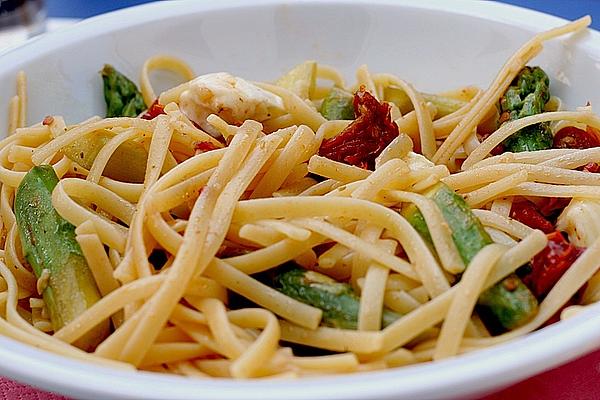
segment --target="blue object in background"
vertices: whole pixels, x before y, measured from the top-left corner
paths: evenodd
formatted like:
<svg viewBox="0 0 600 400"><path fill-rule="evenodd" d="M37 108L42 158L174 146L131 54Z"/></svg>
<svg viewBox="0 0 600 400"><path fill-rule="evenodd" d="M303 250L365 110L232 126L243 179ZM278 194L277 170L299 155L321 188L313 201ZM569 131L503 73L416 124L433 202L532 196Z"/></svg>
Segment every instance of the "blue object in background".
<svg viewBox="0 0 600 400"><path fill-rule="evenodd" d="M150 0L45 0L49 17L80 18L86 18L118 9L146 3L151 2Z"/></svg>
<svg viewBox="0 0 600 400"><path fill-rule="evenodd" d="M600 30L600 0L501 0L501 2L514 5L539 11L561 17L570 20L576 19L588 14L592 16L592 27L597 30Z"/></svg>
<svg viewBox="0 0 600 400"><path fill-rule="evenodd" d="M587 14L591 15L593 20L592 27L600 31L600 0L499 0L502 2L536 10L565 18L571 20L575 19ZM85 18L122 8L150 2L150 0L46 0L48 15L54 17ZM196 0L199 1L220 1L218 0Z"/></svg>

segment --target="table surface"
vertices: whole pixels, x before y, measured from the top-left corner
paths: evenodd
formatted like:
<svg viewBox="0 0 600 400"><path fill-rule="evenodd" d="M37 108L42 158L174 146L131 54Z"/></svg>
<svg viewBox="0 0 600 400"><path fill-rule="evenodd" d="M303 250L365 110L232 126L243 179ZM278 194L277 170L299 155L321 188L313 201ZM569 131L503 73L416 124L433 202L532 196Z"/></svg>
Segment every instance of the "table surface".
<svg viewBox="0 0 600 400"><path fill-rule="evenodd" d="M573 362L546 372L485 397L480 400L501 400L509 398L512 400L527 399L563 400L578 399L600 400L600 391L597 391L597 383L600 378L600 351L582 357ZM504 0L503 2L537 10L572 20L586 14L591 14L594 21L592 27L600 31L600 0ZM47 8L49 17L84 18L121 8L150 2L146 0L89 0L85 1L77 0L46 0ZM0 377L0 399L24 399L31 400L46 399L57 400L63 397L39 391L33 388L15 383L9 380Z"/></svg>

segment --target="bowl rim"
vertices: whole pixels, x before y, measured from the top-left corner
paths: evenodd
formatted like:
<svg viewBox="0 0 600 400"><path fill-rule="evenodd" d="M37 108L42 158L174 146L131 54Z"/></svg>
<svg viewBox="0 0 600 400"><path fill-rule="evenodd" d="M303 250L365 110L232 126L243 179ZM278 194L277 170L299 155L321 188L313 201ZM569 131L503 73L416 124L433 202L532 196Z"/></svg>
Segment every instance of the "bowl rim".
<svg viewBox="0 0 600 400"><path fill-rule="evenodd" d="M345 375L304 378L297 380L273 380L237 381L226 379L195 379L145 372L127 372L81 362L40 350L0 335L0 372L9 377L44 389L58 391L68 395L90 398L174 398L189 399L201 397L215 399L280 399L283 393L287 399L316 398L341 399L378 398L447 397L478 393L505 385L559 365L600 347L600 304L596 304L574 317L504 344L435 363L428 363L387 370ZM179 16L184 14L290 4L284 0L255 0L251 4L243 0L222 0L218 2L179 0L151 3L120 10L87 19L67 28L31 39L24 44L0 51L0 74L17 64L24 64L37 57L39 50L44 53L126 27ZM305 4L318 5L325 4L387 6L395 6L444 12L514 25L533 32L551 28L567 22L561 18L511 5L473 0L422 0L417 3L410 0L298 0L293 6ZM577 45L600 56L600 32L591 30ZM515 372L515 359L525 352L529 354ZM458 381L455 376L467 376Z"/></svg>

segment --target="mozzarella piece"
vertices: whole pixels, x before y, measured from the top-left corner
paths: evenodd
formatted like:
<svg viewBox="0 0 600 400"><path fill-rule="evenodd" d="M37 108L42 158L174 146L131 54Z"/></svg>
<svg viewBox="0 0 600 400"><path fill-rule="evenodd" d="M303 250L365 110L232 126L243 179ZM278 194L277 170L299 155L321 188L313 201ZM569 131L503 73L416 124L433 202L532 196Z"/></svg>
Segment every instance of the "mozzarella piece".
<svg viewBox="0 0 600 400"><path fill-rule="evenodd" d="M182 93L179 99L179 105L184 114L203 129L212 134L216 133L215 129L206 122L206 118L212 114L216 114L230 124L239 125L246 120L251 119L260 122L270 118L275 113L279 114L284 111L284 104L282 99L278 96L262 89L255 85L243 79L224 72L220 72L200 76L191 81L189 88Z"/></svg>
<svg viewBox="0 0 600 400"><path fill-rule="evenodd" d="M424 156L420 154L410 151L403 159L407 164L411 171L417 171L423 169L430 168L436 165Z"/></svg>
<svg viewBox="0 0 600 400"><path fill-rule="evenodd" d="M560 215L557 221L557 229L563 231L567 232L570 242L581 247L590 247L600 235L600 221L597 220L600 213L600 202L586 199L573 199Z"/></svg>

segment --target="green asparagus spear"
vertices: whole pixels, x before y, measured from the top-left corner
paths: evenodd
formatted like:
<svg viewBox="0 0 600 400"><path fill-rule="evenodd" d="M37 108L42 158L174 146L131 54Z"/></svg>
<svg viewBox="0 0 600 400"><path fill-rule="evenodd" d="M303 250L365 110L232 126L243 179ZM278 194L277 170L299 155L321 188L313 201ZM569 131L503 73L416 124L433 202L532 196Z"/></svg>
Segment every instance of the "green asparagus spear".
<svg viewBox="0 0 600 400"><path fill-rule="evenodd" d="M464 200L450 188L441 182L425 194L434 201L440 209L444 218L451 229L453 240L461 257L467 266L481 249L492 242L490 237ZM537 312L537 301L535 297L514 273L481 294L478 303L482 307L486 307L504 328L513 329L527 322ZM421 213L413 204L403 209L402 214L415 228L433 249L430 233Z"/></svg>
<svg viewBox="0 0 600 400"><path fill-rule="evenodd" d="M103 172L103 175L116 180L134 183L142 183L144 180L148 155L146 148L139 141L129 140L118 147L109 160ZM96 157L100 151L109 140L114 137L114 133L108 130L98 130L92 134L78 140L63 148L63 151L66 156L88 170L91 168Z"/></svg>
<svg viewBox="0 0 600 400"><path fill-rule="evenodd" d="M464 101L444 96L433 94L421 93L425 101L430 102L437 108L437 118L442 117L450 114L456 111L466 104ZM399 109L402 114L406 114L414 109L411 101L407 94L399 87L389 86L384 89L384 100L394 103Z"/></svg>
<svg viewBox="0 0 600 400"><path fill-rule="evenodd" d="M550 98L549 85L549 78L541 68L536 66L523 68L505 94L500 100L500 106L502 113L501 119L505 121L514 120L544 112L544 107ZM552 147L553 137L548 123L539 123L522 129L506 139L503 143L507 151L514 152L544 150Z"/></svg>
<svg viewBox="0 0 600 400"><path fill-rule="evenodd" d="M352 94L338 88L333 87L321 104L320 113L328 120L352 120L355 118Z"/></svg>
<svg viewBox="0 0 600 400"><path fill-rule="evenodd" d="M316 86L317 74L317 62L308 60L296 66L278 79L276 82L277 85L288 89L303 99L308 99L312 96Z"/></svg>
<svg viewBox="0 0 600 400"><path fill-rule="evenodd" d="M52 206L52 191L59 181L51 165L35 166L28 172L19 186L15 198L15 215L24 256L38 278L48 276L47 285L43 291L43 297L55 331L73 320L101 298L94 279L75 237L75 227L60 216ZM97 326L75 344L86 350L91 350L109 334L108 320Z"/></svg>
<svg viewBox="0 0 600 400"><path fill-rule="evenodd" d="M104 91L104 96L107 106L106 117L117 117L121 116L130 117L135 117L147 108L146 107L142 95L134 83L110 65L106 64L102 70L101 75L103 79Z"/></svg>
<svg viewBox="0 0 600 400"><path fill-rule="evenodd" d="M325 275L312 271L305 270L297 267L287 268L275 277L275 288L292 298L323 310L323 316L322 323L327 326L344 329L357 329L360 299L349 284L341 283L334 280ZM390 310L384 309L382 317L382 324L384 328L402 316Z"/></svg>
<svg viewBox="0 0 600 400"><path fill-rule="evenodd" d="M461 196L455 193L451 188L444 184L438 184L431 193L431 197L440 209L445 220L451 228L453 240L464 263L468 264L483 247L493 242L488 234L484 229L481 223Z"/></svg>
<svg viewBox="0 0 600 400"><path fill-rule="evenodd" d="M522 281L516 274L511 274L503 280L482 293L478 300L478 305L489 309L500 324L507 329L514 329L522 325L530 319L537 309L538 305L537 299ZM522 316L522 318L515 318L515 316Z"/></svg>

